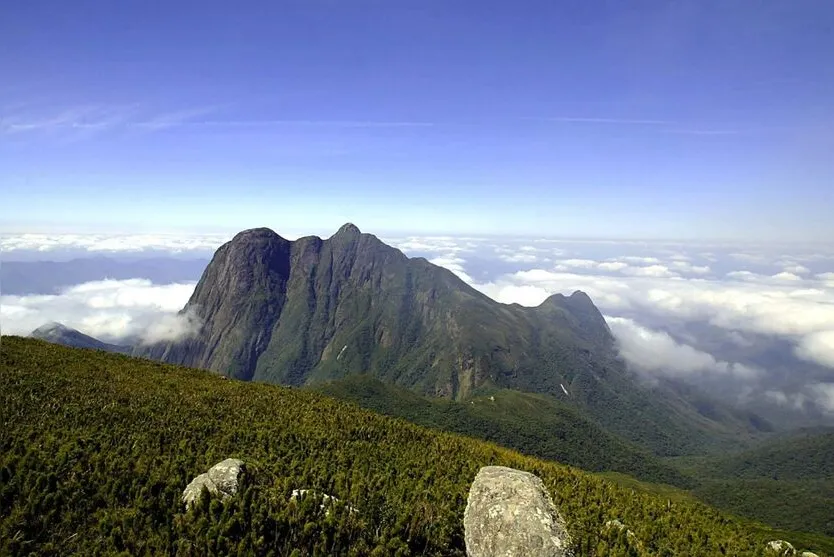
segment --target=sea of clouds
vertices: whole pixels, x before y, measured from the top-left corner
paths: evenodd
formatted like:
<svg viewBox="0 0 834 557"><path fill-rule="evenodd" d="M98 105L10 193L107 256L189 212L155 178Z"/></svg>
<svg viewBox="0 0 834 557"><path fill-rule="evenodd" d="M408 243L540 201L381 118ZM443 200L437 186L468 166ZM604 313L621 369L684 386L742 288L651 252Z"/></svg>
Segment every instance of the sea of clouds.
<svg viewBox="0 0 834 557"><path fill-rule="evenodd" d="M798 407L810 402L834 414L834 366L834 248L830 246L765 246L724 243L691 243L553 240L544 238L437 237L410 236L381 238L410 256L422 256L458 275L465 282L500 302L535 306L555 292L586 291L602 311L629 367L646 377L702 378L715 377L751 384L764 375L778 372L790 389L772 388L762 394L774 404ZM157 284L140 277L128 280L101 280L70 286L53 295L0 296L3 334L27 334L46 322L57 321L103 340L183 338L197 327L193 317L180 314L199 277L192 280L173 284ZM146 252L179 256L185 253L208 253L230 238L227 234L189 237L137 235L25 235L0 237L6 260L60 260L66 253L116 256ZM785 348L774 359L773 346ZM780 366L768 368L777 359Z"/></svg>

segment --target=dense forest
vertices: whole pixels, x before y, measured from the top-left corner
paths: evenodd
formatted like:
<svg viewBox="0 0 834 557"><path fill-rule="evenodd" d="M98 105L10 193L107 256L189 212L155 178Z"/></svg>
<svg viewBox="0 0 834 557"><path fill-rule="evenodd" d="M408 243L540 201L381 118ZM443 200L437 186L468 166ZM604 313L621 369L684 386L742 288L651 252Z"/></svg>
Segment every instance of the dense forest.
<svg viewBox="0 0 834 557"><path fill-rule="evenodd" d="M784 528L809 530L834 537L834 513L831 509L834 498L834 431L824 430L801 432L774 438L752 449L729 455L679 459L674 462L678 467L699 480L693 492L702 499L720 507Z"/></svg>
<svg viewBox="0 0 834 557"><path fill-rule="evenodd" d="M464 555L462 520L469 485L481 466L498 463L540 475L566 519L577 556L684 555L767 555L766 541L784 535L725 515L705 505L642 493L567 466L528 457L496 445L422 427L374 413L318 393L224 379L210 373L106 353L63 347L32 339L3 337L0 418L0 554L250 555ZM241 458L248 467L239 494L226 500L205 497L187 513L181 501L182 490L192 478L226 457ZM290 501L294 489L310 489L310 497ZM620 520L627 529L605 528L606 520ZM339 503L321 506L323 494L336 496Z"/></svg>

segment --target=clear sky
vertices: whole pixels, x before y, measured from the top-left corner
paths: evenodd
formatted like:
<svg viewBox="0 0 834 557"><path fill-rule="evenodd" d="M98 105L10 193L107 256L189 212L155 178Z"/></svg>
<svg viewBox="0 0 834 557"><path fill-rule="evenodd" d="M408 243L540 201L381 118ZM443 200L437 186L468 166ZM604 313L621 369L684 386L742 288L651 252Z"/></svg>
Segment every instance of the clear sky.
<svg viewBox="0 0 834 557"><path fill-rule="evenodd" d="M7 231L237 229L263 225L324 234L351 220L365 230L629 238L708 238L834 240L834 3L830 0L535 1L455 0L295 0L168 2L141 0L26 1L0 5L0 227Z"/></svg>

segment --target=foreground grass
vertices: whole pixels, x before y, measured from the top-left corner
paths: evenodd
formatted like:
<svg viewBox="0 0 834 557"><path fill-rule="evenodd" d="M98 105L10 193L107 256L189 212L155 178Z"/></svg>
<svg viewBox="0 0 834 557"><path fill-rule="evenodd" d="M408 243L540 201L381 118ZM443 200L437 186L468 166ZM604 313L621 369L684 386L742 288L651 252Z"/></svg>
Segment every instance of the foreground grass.
<svg viewBox="0 0 834 557"><path fill-rule="evenodd" d="M577 555L764 555L764 542L777 534L724 515L698 502L674 501L629 489L572 468L532 458L487 443L426 429L311 392L221 379L209 373L99 352L67 348L29 339L3 337L0 358L0 510L0 554L245 555L464 555L462 517L469 486L480 466L499 463L539 474L566 518ZM224 502L205 498L193 511L185 512L179 496L190 479L227 456L241 458L250 465L240 493ZM316 501L289 502L290 491L300 487L331 494L343 501L329 513ZM606 520L620 519L634 535L604 527Z"/></svg>

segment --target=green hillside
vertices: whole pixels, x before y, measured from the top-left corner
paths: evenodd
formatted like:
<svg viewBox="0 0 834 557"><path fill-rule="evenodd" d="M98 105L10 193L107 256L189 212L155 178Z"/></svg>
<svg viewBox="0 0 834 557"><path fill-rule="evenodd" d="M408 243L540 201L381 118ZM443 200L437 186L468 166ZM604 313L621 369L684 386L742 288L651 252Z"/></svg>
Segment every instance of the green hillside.
<svg viewBox="0 0 834 557"><path fill-rule="evenodd" d="M469 485L481 465L502 464L539 474L567 520L577 555L764 555L764 542L774 535L697 503L675 502L627 489L575 469L529 457L487 443L431 430L373 413L320 394L267 385L225 380L209 373L111 354L63 347L32 339L2 338L0 458L0 554L79 555L114 554L245 555L464 555L462 517ZM190 479L226 457L242 458L250 467L239 494L225 501L206 499L186 514L179 497ZM341 503L329 514L314 501L289 502L291 490L306 488L328 493L359 510L352 513ZM606 520L620 519L634 535L603 528Z"/></svg>
<svg viewBox="0 0 834 557"><path fill-rule="evenodd" d="M782 528L806 530L834 536L834 514L831 510L834 499L834 432L802 433L773 439L753 449L725 456L682 459L676 463L680 468L699 479L699 486L693 491L697 496L710 503Z"/></svg>
<svg viewBox="0 0 834 557"><path fill-rule="evenodd" d="M169 363L212 370L237 379L301 386L362 373L424 395L466 402L482 389L500 388L547 395L564 401L613 434L663 456L693 455L734 448L761 435L761 422L667 385L650 388L642 385L619 358L614 339L604 319L587 294L577 291L568 296L553 294L537 307L497 303L449 271L420 258L412 258L348 223L330 238L306 237L290 242L267 228L244 230L218 249L182 311L202 324L198 333L175 341L137 347L135 354Z"/></svg>
<svg viewBox="0 0 834 557"><path fill-rule="evenodd" d="M552 397L510 390L494 390L488 395L477 397L463 403L442 399L430 399L410 391L387 384L366 375L353 375L341 380L315 385L315 389L326 394L357 403L361 406L388 415L401 417L417 424L487 440L518 450L526 454L564 463L591 471L617 471L626 473L648 481L669 483L682 487L693 487L693 481L671 465L663 463L647 451L631 444L606 431L586 417L575 408Z"/></svg>

